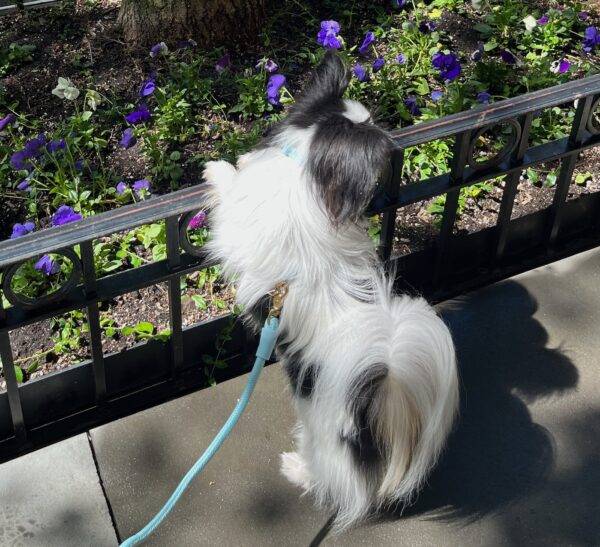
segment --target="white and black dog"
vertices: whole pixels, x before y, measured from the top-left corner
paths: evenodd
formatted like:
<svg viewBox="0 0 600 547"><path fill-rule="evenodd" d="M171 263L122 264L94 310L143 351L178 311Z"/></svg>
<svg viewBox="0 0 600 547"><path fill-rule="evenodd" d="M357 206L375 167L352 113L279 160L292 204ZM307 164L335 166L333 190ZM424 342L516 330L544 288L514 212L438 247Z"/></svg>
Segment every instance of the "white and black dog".
<svg viewBox="0 0 600 547"><path fill-rule="evenodd" d="M222 264L225 277L236 284L236 299L251 317L278 282L287 282L290 288L281 314L278 356L288 374L299 419L296 431L297 452L282 454L282 472L290 481L314 495L319 503L336 511L334 529L338 531L385 507L407 504L422 485L440 453L451 428L458 406L458 383L453 342L446 326L424 299L393 295L366 229L363 214L381 176L390 163L392 143L388 135L373 123L369 111L359 103L341 98L349 82L349 72L340 58L330 51L313 74L302 95L284 121L280 122L256 149L240 158L236 167L224 161L208 162L204 175L208 185L212 240L207 244L210 255Z"/></svg>

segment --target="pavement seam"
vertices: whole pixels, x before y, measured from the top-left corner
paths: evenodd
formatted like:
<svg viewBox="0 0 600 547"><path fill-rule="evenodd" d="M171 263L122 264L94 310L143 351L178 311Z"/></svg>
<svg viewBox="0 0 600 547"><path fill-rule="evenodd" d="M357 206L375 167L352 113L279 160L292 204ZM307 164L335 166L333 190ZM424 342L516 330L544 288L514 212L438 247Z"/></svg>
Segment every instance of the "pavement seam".
<svg viewBox="0 0 600 547"><path fill-rule="evenodd" d="M117 524L115 515L109 498L106 490L100 469L99 463L93 443L91 435L88 430L86 433L92 456L96 470L97 475L98 479L102 492L104 498L106 503L113 528L119 545L121 542L121 538Z"/></svg>

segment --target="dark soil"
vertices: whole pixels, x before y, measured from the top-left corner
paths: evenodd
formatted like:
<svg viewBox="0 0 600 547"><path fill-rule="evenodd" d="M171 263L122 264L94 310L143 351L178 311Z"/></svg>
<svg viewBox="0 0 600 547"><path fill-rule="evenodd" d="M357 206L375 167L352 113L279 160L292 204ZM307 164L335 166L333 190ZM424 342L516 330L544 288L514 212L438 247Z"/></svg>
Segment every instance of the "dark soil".
<svg viewBox="0 0 600 547"><path fill-rule="evenodd" d="M25 373L25 380L33 379L64 368L91 358L91 350L88 336L82 337L79 348L57 356L52 350L54 346L52 337L57 335L56 330L52 328L52 323L49 319L12 331L10 337L15 363L23 368ZM122 295L109 302L101 303L101 315L110 317L114 322L115 327L134 326L137 322L146 321L153 324L156 332L169 328L169 316L167 284L159 284ZM227 313L233 304L233 295L227 287L216 285L213 293L226 303L227 307L222 310L211 304L212 299L210 295L188 287L182 294L182 312L184 328L214 317ZM124 336L118 333L113 337L102 336L103 354L116 353L127 349L141 342L133 336ZM210 306L204 310L199 310L191 297L196 294L202 295ZM30 374L25 370L32 364L34 355L40 355L36 360L39 364L37 370ZM0 376L0 393L6 389L4 379ZM195 276L192 274L189 281L193 281Z"/></svg>
<svg viewBox="0 0 600 547"><path fill-rule="evenodd" d="M402 256L431 246L438 235L440 219L427 211L431 201L411 205L399 210L397 215L396 230L393 249L394 256ZM492 191L476 199L468 198L465 208L457 218L454 228L454 234L471 233L496 225L504 187L504 182L493 185ZM515 219L541 210L551 205L554 194L554 187L547 187L533 184L523 175L520 180L511 218ZM600 149L591 149L582 152L574 173L590 173L591 177L582 185L572 183L566 200L572 200L581 195L600 191ZM539 167L549 170L559 167L558 161Z"/></svg>

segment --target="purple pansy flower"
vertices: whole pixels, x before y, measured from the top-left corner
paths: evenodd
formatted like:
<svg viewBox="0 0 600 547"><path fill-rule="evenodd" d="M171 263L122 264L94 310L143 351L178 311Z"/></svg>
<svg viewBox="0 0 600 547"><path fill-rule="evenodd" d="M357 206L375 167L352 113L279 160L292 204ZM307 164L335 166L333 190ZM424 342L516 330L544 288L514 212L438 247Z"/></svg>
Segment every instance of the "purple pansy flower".
<svg viewBox="0 0 600 547"><path fill-rule="evenodd" d="M140 179L142 180L135 181L133 184L133 190L137 193L139 194L143 191L149 191L150 187L150 182L146 179Z"/></svg>
<svg viewBox="0 0 600 547"><path fill-rule="evenodd" d="M156 88L156 84L154 78L149 78L143 82L140 88L140 89L139 93L141 97L147 97L153 94Z"/></svg>
<svg viewBox="0 0 600 547"><path fill-rule="evenodd" d="M373 72L375 73L379 71L385 64L385 59L381 57L376 59L375 60L372 65Z"/></svg>
<svg viewBox="0 0 600 547"><path fill-rule="evenodd" d="M337 49L341 48L342 44L339 34L340 30L339 22L332 20L321 21L319 32L317 36L317 43L327 48L333 49Z"/></svg>
<svg viewBox="0 0 600 547"><path fill-rule="evenodd" d="M265 63L264 67L267 73L271 74L275 72L279 69L279 66L273 60L269 59L268 59Z"/></svg>
<svg viewBox="0 0 600 547"><path fill-rule="evenodd" d="M40 156L43 152L43 149L46 144L46 136L42 133L36 137L26 142L24 149L25 153L31 158Z"/></svg>
<svg viewBox="0 0 600 547"><path fill-rule="evenodd" d="M286 79L284 75L278 74L274 74L269 77L266 89L266 94L268 102L273 105L276 106L280 105L280 91L282 87L286 84Z"/></svg>
<svg viewBox="0 0 600 547"><path fill-rule="evenodd" d="M0 120L0 132L2 132L7 126L11 124L16 120L16 116L12 113L9 113L8 115L1 119Z"/></svg>
<svg viewBox="0 0 600 547"><path fill-rule="evenodd" d="M516 64L517 60L517 59L514 54L513 54L508 50L505 49L500 52L500 55L503 61L508 64L512 65Z"/></svg>
<svg viewBox="0 0 600 547"><path fill-rule="evenodd" d="M219 59L215 65L215 68L216 72L220 74L230 67L232 63L231 62L231 58L229 53L227 52Z"/></svg>
<svg viewBox="0 0 600 547"><path fill-rule="evenodd" d="M418 29L421 33L426 34L432 33L437 27L436 23L432 21L422 21L419 25Z"/></svg>
<svg viewBox="0 0 600 547"><path fill-rule="evenodd" d="M440 71L440 75L444 80L453 81L461 74L462 68L457 56L453 53L445 54L438 52L433 55L432 60L433 66Z"/></svg>
<svg viewBox="0 0 600 547"><path fill-rule="evenodd" d="M571 64L567 59L560 59L562 60L554 61L551 66L551 71L556 74L564 74L569 71Z"/></svg>
<svg viewBox="0 0 600 547"><path fill-rule="evenodd" d="M546 14L545 14L537 20L538 25L543 26L547 24L548 24L549 20L550 20L548 15Z"/></svg>
<svg viewBox="0 0 600 547"><path fill-rule="evenodd" d="M487 91L483 91L478 93L476 98L479 103L484 104L489 104L491 101L491 95Z"/></svg>
<svg viewBox="0 0 600 547"><path fill-rule="evenodd" d="M168 53L168 49L167 45L163 42L161 42L156 44L151 48L150 52L150 56L154 58L155 57Z"/></svg>
<svg viewBox="0 0 600 547"><path fill-rule="evenodd" d="M145 122L151 119L151 114L148 109L146 105L143 103L138 106L137 109L125 116L125 120L129 123L134 125Z"/></svg>
<svg viewBox="0 0 600 547"><path fill-rule="evenodd" d="M406 63L406 59L404 54L400 53L395 58L396 63L402 65Z"/></svg>
<svg viewBox="0 0 600 547"><path fill-rule="evenodd" d="M484 51L484 43L479 41L477 49L471 53L471 60L475 62L480 62L483 57Z"/></svg>
<svg viewBox="0 0 600 547"><path fill-rule="evenodd" d="M10 164L15 170L25 170L30 171L33 167L27 160L33 158L35 158L41 155L46 144L46 138L44 134L39 134L37 137L27 141L23 149L15 152L11 155Z"/></svg>
<svg viewBox="0 0 600 547"><path fill-rule="evenodd" d="M20 191L29 191L30 189L30 179L28 178L26 178L18 184L16 188Z"/></svg>
<svg viewBox="0 0 600 547"><path fill-rule="evenodd" d="M116 192L118 195L122 195L129 189L129 185L123 181L120 181L116 186Z"/></svg>
<svg viewBox="0 0 600 547"><path fill-rule="evenodd" d="M444 95L443 91L439 90L434 90L431 94L431 99L435 102L437 102L442 99Z"/></svg>
<svg viewBox="0 0 600 547"><path fill-rule="evenodd" d="M120 141L120 145L124 148L127 149L134 145L137 140L134 134L133 128L128 127L124 131L122 137Z"/></svg>
<svg viewBox="0 0 600 547"><path fill-rule="evenodd" d="M411 95L407 97L404 101L404 103L411 115L416 116L422 115L421 114L421 112L418 106L416 97Z"/></svg>
<svg viewBox="0 0 600 547"><path fill-rule="evenodd" d="M72 207L65 205L61 205L52 217L52 226L58 226L77 221L82 219L82 215L74 211Z"/></svg>
<svg viewBox="0 0 600 547"><path fill-rule="evenodd" d="M66 147L66 143L65 139L61 139L59 140L52 140L47 144L46 148L49 153L55 153L60 150L64 150Z"/></svg>
<svg viewBox="0 0 600 547"><path fill-rule="evenodd" d="M578 18L582 21L584 21L588 20L590 16L589 12L585 11L583 11L578 14Z"/></svg>
<svg viewBox="0 0 600 547"><path fill-rule="evenodd" d="M74 164L77 171L82 172L85 165L85 163L83 159L79 159Z"/></svg>
<svg viewBox="0 0 600 547"><path fill-rule="evenodd" d="M13 225L12 231L10 239L15 239L26 235L31 232L35 229L35 225L32 221L27 221L23 224L17 223Z"/></svg>
<svg viewBox="0 0 600 547"><path fill-rule="evenodd" d="M30 157L24 149L19 151L15 152L11 155L10 164L13 169L18 170L25 170L29 171L33 168L31 164L25 161Z"/></svg>
<svg viewBox="0 0 600 547"><path fill-rule="evenodd" d="M39 271L43 273L47 276L54 275L60 271L60 265L48 255L44 255L35 263L34 268Z"/></svg>
<svg viewBox="0 0 600 547"><path fill-rule="evenodd" d="M356 63L352 69L354 74L359 81L362 82L368 81L369 77L364 67L360 63Z"/></svg>
<svg viewBox="0 0 600 547"><path fill-rule="evenodd" d="M586 28L584 36L583 50L588 53L592 53L599 44L600 46L600 33L595 26L591 26Z"/></svg>
<svg viewBox="0 0 600 547"><path fill-rule="evenodd" d="M402 8L406 7L408 0L392 0L392 5L397 8L400 9L404 9Z"/></svg>
<svg viewBox="0 0 600 547"><path fill-rule="evenodd" d="M197 229L203 227L205 224L207 216L205 212L204 211L200 211L189 220L188 227L190 229Z"/></svg>
<svg viewBox="0 0 600 547"><path fill-rule="evenodd" d="M375 37L374 32L370 31L366 33L366 34L361 45L358 50L361 55L366 56L369 52L371 46L375 41Z"/></svg>

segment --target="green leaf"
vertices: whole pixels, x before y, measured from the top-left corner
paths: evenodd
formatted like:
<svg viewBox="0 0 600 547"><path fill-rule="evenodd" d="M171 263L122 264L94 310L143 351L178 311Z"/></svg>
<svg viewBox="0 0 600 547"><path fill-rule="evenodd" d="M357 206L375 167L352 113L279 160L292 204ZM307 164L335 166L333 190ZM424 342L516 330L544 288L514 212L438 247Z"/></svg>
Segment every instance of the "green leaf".
<svg viewBox="0 0 600 547"><path fill-rule="evenodd" d="M215 360L214 363L213 363L216 368L221 369L226 369L228 366L226 362L222 360Z"/></svg>
<svg viewBox="0 0 600 547"><path fill-rule="evenodd" d="M155 245L152 249L152 253L153 259L154 261L158 261L162 260L166 258L166 244L165 244L160 243Z"/></svg>
<svg viewBox="0 0 600 547"><path fill-rule="evenodd" d="M136 324L134 328L137 333L146 334L151 334L153 333L155 328L153 324L148 322L140 322Z"/></svg>
<svg viewBox="0 0 600 547"><path fill-rule="evenodd" d="M592 177L592 173L588 172L584 172L586 173L580 173L576 175L575 179L575 183L579 185L585 185Z"/></svg>
<svg viewBox="0 0 600 547"><path fill-rule="evenodd" d="M539 180L539 174L534 170L530 168L528 169L527 170L527 177L530 182L534 184L538 182Z"/></svg>
<svg viewBox="0 0 600 547"><path fill-rule="evenodd" d="M92 111L85 111L81 114L81 118L84 122L85 121L89 120L92 115Z"/></svg>
<svg viewBox="0 0 600 547"><path fill-rule="evenodd" d="M556 184L557 178L557 174L553 172L549 173L548 173L547 177L544 183L544 186L548 187L552 187Z"/></svg>
<svg viewBox="0 0 600 547"><path fill-rule="evenodd" d="M155 337L160 340L162 341L166 341L170 338L171 334L171 329L167 328L162 330L157 333Z"/></svg>
<svg viewBox="0 0 600 547"><path fill-rule="evenodd" d="M191 298L194 303L198 309L203 310L207 309L207 304L205 300L202 296L198 295L193 295Z"/></svg>
<svg viewBox="0 0 600 547"><path fill-rule="evenodd" d="M492 34L493 30L491 26L484 23L479 23L475 25L474 24L473 29L484 35L488 35Z"/></svg>
<svg viewBox="0 0 600 547"><path fill-rule="evenodd" d="M493 38L484 44L484 51L487 51L485 52L491 51L498 47L498 45L497 41Z"/></svg>
<svg viewBox="0 0 600 547"><path fill-rule="evenodd" d="M145 233L146 237L154 239L158 237L161 233L162 229L162 225L160 224L151 224L147 229Z"/></svg>
<svg viewBox="0 0 600 547"><path fill-rule="evenodd" d="M14 364L14 368L16 379L18 383L22 383L24 378L23 371L19 366L15 365Z"/></svg>
<svg viewBox="0 0 600 547"><path fill-rule="evenodd" d="M420 95L428 95L430 92L430 88L428 82L423 78L419 78L415 83L415 88L416 92Z"/></svg>

